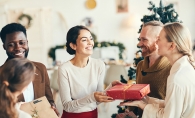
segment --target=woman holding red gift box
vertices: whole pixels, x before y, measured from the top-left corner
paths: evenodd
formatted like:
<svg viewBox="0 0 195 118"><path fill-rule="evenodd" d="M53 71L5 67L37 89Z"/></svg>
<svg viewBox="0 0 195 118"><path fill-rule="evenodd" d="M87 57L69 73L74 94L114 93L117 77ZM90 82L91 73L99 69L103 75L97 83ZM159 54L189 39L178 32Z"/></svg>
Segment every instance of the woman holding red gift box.
<svg viewBox="0 0 195 118"><path fill-rule="evenodd" d="M170 73L167 80L167 88L165 100L156 99L156 98L147 97L141 101L137 101L122 103L119 105L131 106L135 106L139 107L143 109L143 113L142 118L182 118L195 118L195 93L194 95L195 87L195 79L194 81L195 73L195 66L194 59L192 55L192 47L190 34L187 28L182 25L183 24L177 23L169 23L164 26L160 33L160 34L159 38L157 42L159 55L166 56L170 62L172 66Z"/></svg>
<svg viewBox="0 0 195 118"><path fill-rule="evenodd" d="M58 71L58 75L59 91L64 110L62 116L62 118L97 118L97 104L100 102L109 102L113 101L112 98L107 96L102 92L104 87L104 81L105 65L103 61L96 59L91 58L90 56L93 52L93 50L94 42L90 32L86 27L82 26L76 26L74 27L73 27L68 31L66 39L67 39L66 48L68 53L72 55L75 55L72 59L64 63L59 67Z"/></svg>
<svg viewBox="0 0 195 118"><path fill-rule="evenodd" d="M20 107L21 103L15 103L17 102L17 98L27 87L34 78L35 72L35 68L33 64L31 62L24 58L23 59L15 58L13 59L11 59L5 63L2 67L0 71L0 118L32 118L30 114L26 113L25 112L20 110Z"/></svg>

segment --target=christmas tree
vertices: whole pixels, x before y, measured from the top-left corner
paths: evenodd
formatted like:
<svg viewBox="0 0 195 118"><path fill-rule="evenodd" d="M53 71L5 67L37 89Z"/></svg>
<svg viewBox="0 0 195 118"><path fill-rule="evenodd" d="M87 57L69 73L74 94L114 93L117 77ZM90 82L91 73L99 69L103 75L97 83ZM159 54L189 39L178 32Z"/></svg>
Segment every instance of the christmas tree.
<svg viewBox="0 0 195 118"><path fill-rule="evenodd" d="M173 7L175 5L171 4L170 4L164 7L163 3L162 5L162 0L160 0L160 4L159 7L156 7L154 3L151 1L149 2L150 6L148 9L149 10L153 13L151 15L147 15L143 16L144 17L140 20L144 23L142 24L146 23L150 21L160 21L164 24L170 22L180 22L180 23L183 21L179 20L179 16L178 14ZM138 33L140 33L143 25L141 25L139 30Z"/></svg>
<svg viewBox="0 0 195 118"><path fill-rule="evenodd" d="M173 7L175 6L172 4L170 4L166 6L163 5L162 0L160 0L160 2L159 7L156 7L155 4L151 1L149 2L150 6L150 7L147 9L151 11L151 14L149 15L145 15L141 20L142 24L143 23L140 27L139 31L137 32L139 33L141 32L143 24L148 22L153 21L160 21L164 24L170 22L178 22L183 23L181 22L183 21L179 20L179 16L178 14ZM130 67L130 69L128 71L129 80L134 80L136 77L136 67L139 62L144 59L141 55L141 50L138 50L136 53L136 57L134 59L134 66L135 68ZM118 113L124 113L125 111L125 107L118 107ZM121 76L121 82L124 83L128 83L128 81L124 79L122 75ZM117 113L116 115L116 113L111 116L112 118L116 118Z"/></svg>

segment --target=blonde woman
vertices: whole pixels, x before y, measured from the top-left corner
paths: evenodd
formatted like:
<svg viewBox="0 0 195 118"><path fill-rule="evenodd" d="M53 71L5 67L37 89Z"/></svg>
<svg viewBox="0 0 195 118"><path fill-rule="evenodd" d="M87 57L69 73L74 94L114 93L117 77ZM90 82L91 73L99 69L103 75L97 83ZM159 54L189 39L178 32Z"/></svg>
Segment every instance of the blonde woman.
<svg viewBox="0 0 195 118"><path fill-rule="evenodd" d="M190 34L187 28L182 25L183 24L177 23L169 23L171 24L166 24L161 31L160 34L157 44L159 49L158 50L159 55L166 56L170 62L172 66L170 73L167 80L167 88L165 100L156 99L156 98L147 97L141 101L137 101L122 103L119 105L131 106L135 106L139 107L143 109L143 113L142 118L195 118L195 93L194 95L195 87L195 71L194 66L195 68L194 60L192 54L192 47Z"/></svg>

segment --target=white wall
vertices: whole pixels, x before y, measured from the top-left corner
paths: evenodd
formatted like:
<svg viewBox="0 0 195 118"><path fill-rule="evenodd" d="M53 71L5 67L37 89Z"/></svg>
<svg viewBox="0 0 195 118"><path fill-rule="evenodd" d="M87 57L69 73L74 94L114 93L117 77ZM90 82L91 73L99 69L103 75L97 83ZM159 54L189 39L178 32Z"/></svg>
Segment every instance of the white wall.
<svg viewBox="0 0 195 118"><path fill-rule="evenodd" d="M9 8L17 8L40 7L44 7L49 6L55 11L60 11L65 18L66 22L68 28L80 24L82 20L86 17L91 17L94 21L94 28L99 41L116 41L123 42L127 48L128 52L129 60L132 62L135 56L134 54L136 50L137 37L138 37L137 31L139 30L140 22L139 20L145 15L149 14L149 11L147 9L149 6L149 0L129 0L129 13L116 13L116 0L96 0L97 4L96 8L92 10L88 10L85 6L85 0L28 0L1 0L0 3L1 5L5 5ZM190 30L192 34L192 38L195 39L195 33L193 33L195 30L195 12L194 14L195 8L195 0L164 0L168 2L174 1L173 2L178 2L177 7L180 18L184 23ZM57 44L65 43L66 34L65 33L60 36L57 41L53 39L53 47ZM136 18L135 19L133 24L129 24L133 27L125 26L125 23L128 19L133 20L132 17ZM159 6L159 0L152 0L156 6ZM2 49L0 49L0 53L2 53ZM2 61L0 60L0 66ZM57 38L59 35L56 34Z"/></svg>

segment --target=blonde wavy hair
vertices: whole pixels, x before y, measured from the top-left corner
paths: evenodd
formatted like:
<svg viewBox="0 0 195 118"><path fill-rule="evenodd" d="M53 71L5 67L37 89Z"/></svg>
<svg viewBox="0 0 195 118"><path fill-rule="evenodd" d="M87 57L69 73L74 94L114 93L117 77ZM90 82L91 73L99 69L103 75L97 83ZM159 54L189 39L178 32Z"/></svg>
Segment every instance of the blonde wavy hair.
<svg viewBox="0 0 195 118"><path fill-rule="evenodd" d="M165 24L163 28L166 34L166 38L168 41L169 42L174 42L176 45L178 52L184 54L182 55L187 55L189 57L189 61L191 65L195 68L195 64L193 55L192 54L192 48L191 35L188 29L180 23L176 22L172 23L169 23Z"/></svg>

